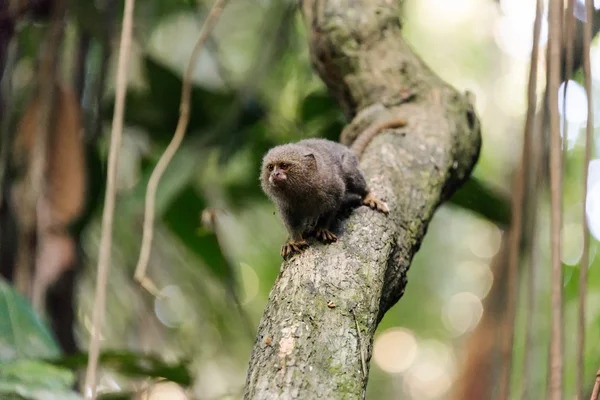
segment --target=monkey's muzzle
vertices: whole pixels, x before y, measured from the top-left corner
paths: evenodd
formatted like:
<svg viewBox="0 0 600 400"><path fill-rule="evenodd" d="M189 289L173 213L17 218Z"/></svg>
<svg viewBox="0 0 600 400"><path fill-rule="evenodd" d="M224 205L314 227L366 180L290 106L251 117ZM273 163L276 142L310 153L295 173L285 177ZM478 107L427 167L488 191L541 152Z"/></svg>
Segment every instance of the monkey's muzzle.
<svg viewBox="0 0 600 400"><path fill-rule="evenodd" d="M287 180L287 176L285 172L279 168L272 171L269 177L269 182L274 185L278 185L282 183Z"/></svg>

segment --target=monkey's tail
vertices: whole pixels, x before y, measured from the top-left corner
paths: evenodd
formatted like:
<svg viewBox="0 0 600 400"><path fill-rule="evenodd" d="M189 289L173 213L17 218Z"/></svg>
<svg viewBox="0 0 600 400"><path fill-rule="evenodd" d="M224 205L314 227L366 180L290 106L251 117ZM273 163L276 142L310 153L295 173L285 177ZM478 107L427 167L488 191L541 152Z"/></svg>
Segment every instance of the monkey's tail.
<svg viewBox="0 0 600 400"><path fill-rule="evenodd" d="M406 125L406 121L403 119L397 118L395 119L383 120L372 124L359 134L355 140L350 147L353 152L360 158L362 154L366 148L373 138L386 129L402 127Z"/></svg>

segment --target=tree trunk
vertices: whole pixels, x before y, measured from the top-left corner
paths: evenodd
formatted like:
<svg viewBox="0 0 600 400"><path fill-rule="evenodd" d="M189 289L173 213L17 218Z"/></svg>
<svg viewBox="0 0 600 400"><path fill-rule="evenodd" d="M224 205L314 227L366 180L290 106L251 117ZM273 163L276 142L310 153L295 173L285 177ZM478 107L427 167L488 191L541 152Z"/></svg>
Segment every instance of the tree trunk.
<svg viewBox="0 0 600 400"><path fill-rule="evenodd" d="M304 0L301 5L309 35L309 47L313 65L352 122L348 131L357 131L373 121L393 117L405 118L407 127L377 135L363 155L361 165L374 192L388 203L390 214L386 216L363 206L356 210L335 229L339 234L338 242L326 246L315 243L301 254L282 264L281 272L272 290L259 328L251 357L245 390L245 399L361 399L365 393L374 332L383 315L403 294L411 261L419 247L435 210L467 179L478 157L481 142L479 123L467 95L463 96L440 79L414 54L401 36L400 1L384 0ZM352 135L344 135L342 142L347 143Z"/></svg>

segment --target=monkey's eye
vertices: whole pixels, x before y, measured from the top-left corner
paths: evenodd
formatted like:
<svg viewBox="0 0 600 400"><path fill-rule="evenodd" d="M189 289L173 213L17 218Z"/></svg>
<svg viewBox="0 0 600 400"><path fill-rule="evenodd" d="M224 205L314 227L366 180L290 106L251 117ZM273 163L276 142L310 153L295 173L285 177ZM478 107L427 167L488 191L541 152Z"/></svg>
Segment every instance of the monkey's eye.
<svg viewBox="0 0 600 400"><path fill-rule="evenodd" d="M289 166L287 163L281 163L280 166L281 169L286 170L290 167Z"/></svg>
<svg viewBox="0 0 600 400"><path fill-rule="evenodd" d="M274 167L272 166L274 165L270 164L267 166L268 171L272 171Z"/></svg>

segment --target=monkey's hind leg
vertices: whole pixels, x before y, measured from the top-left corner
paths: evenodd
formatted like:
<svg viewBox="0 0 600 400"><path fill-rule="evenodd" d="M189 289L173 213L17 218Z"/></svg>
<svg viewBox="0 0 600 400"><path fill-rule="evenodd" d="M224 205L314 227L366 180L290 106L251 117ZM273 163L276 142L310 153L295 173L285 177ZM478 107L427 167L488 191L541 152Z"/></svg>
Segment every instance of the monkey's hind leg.
<svg viewBox="0 0 600 400"><path fill-rule="evenodd" d="M376 210L385 214L389 214L389 209L386 203L376 198L374 194L373 193L369 191L363 199L363 204L369 207L374 210Z"/></svg>
<svg viewBox="0 0 600 400"><path fill-rule="evenodd" d="M363 199L364 195L362 196L356 193L347 192L342 199L342 201L340 209L340 213L344 215L357 208L363 205Z"/></svg>
<svg viewBox="0 0 600 400"><path fill-rule="evenodd" d="M321 228L316 231L316 238L320 241L325 244L329 244L337 241L337 235L336 235L328 229L324 228Z"/></svg>
<svg viewBox="0 0 600 400"><path fill-rule="evenodd" d="M376 197L369 189L365 178L359 167L359 160L353 153L347 153L342 158L342 168L344 172L347 188L346 203L351 203L351 195L354 194L360 196L362 204L385 214L390 213L386 203L376 198Z"/></svg>
<svg viewBox="0 0 600 400"><path fill-rule="evenodd" d="M337 236L330 229L333 222L337 214L336 212L331 212L329 215L323 216L317 228L315 235L318 240L325 244L329 244L337 241Z"/></svg>

